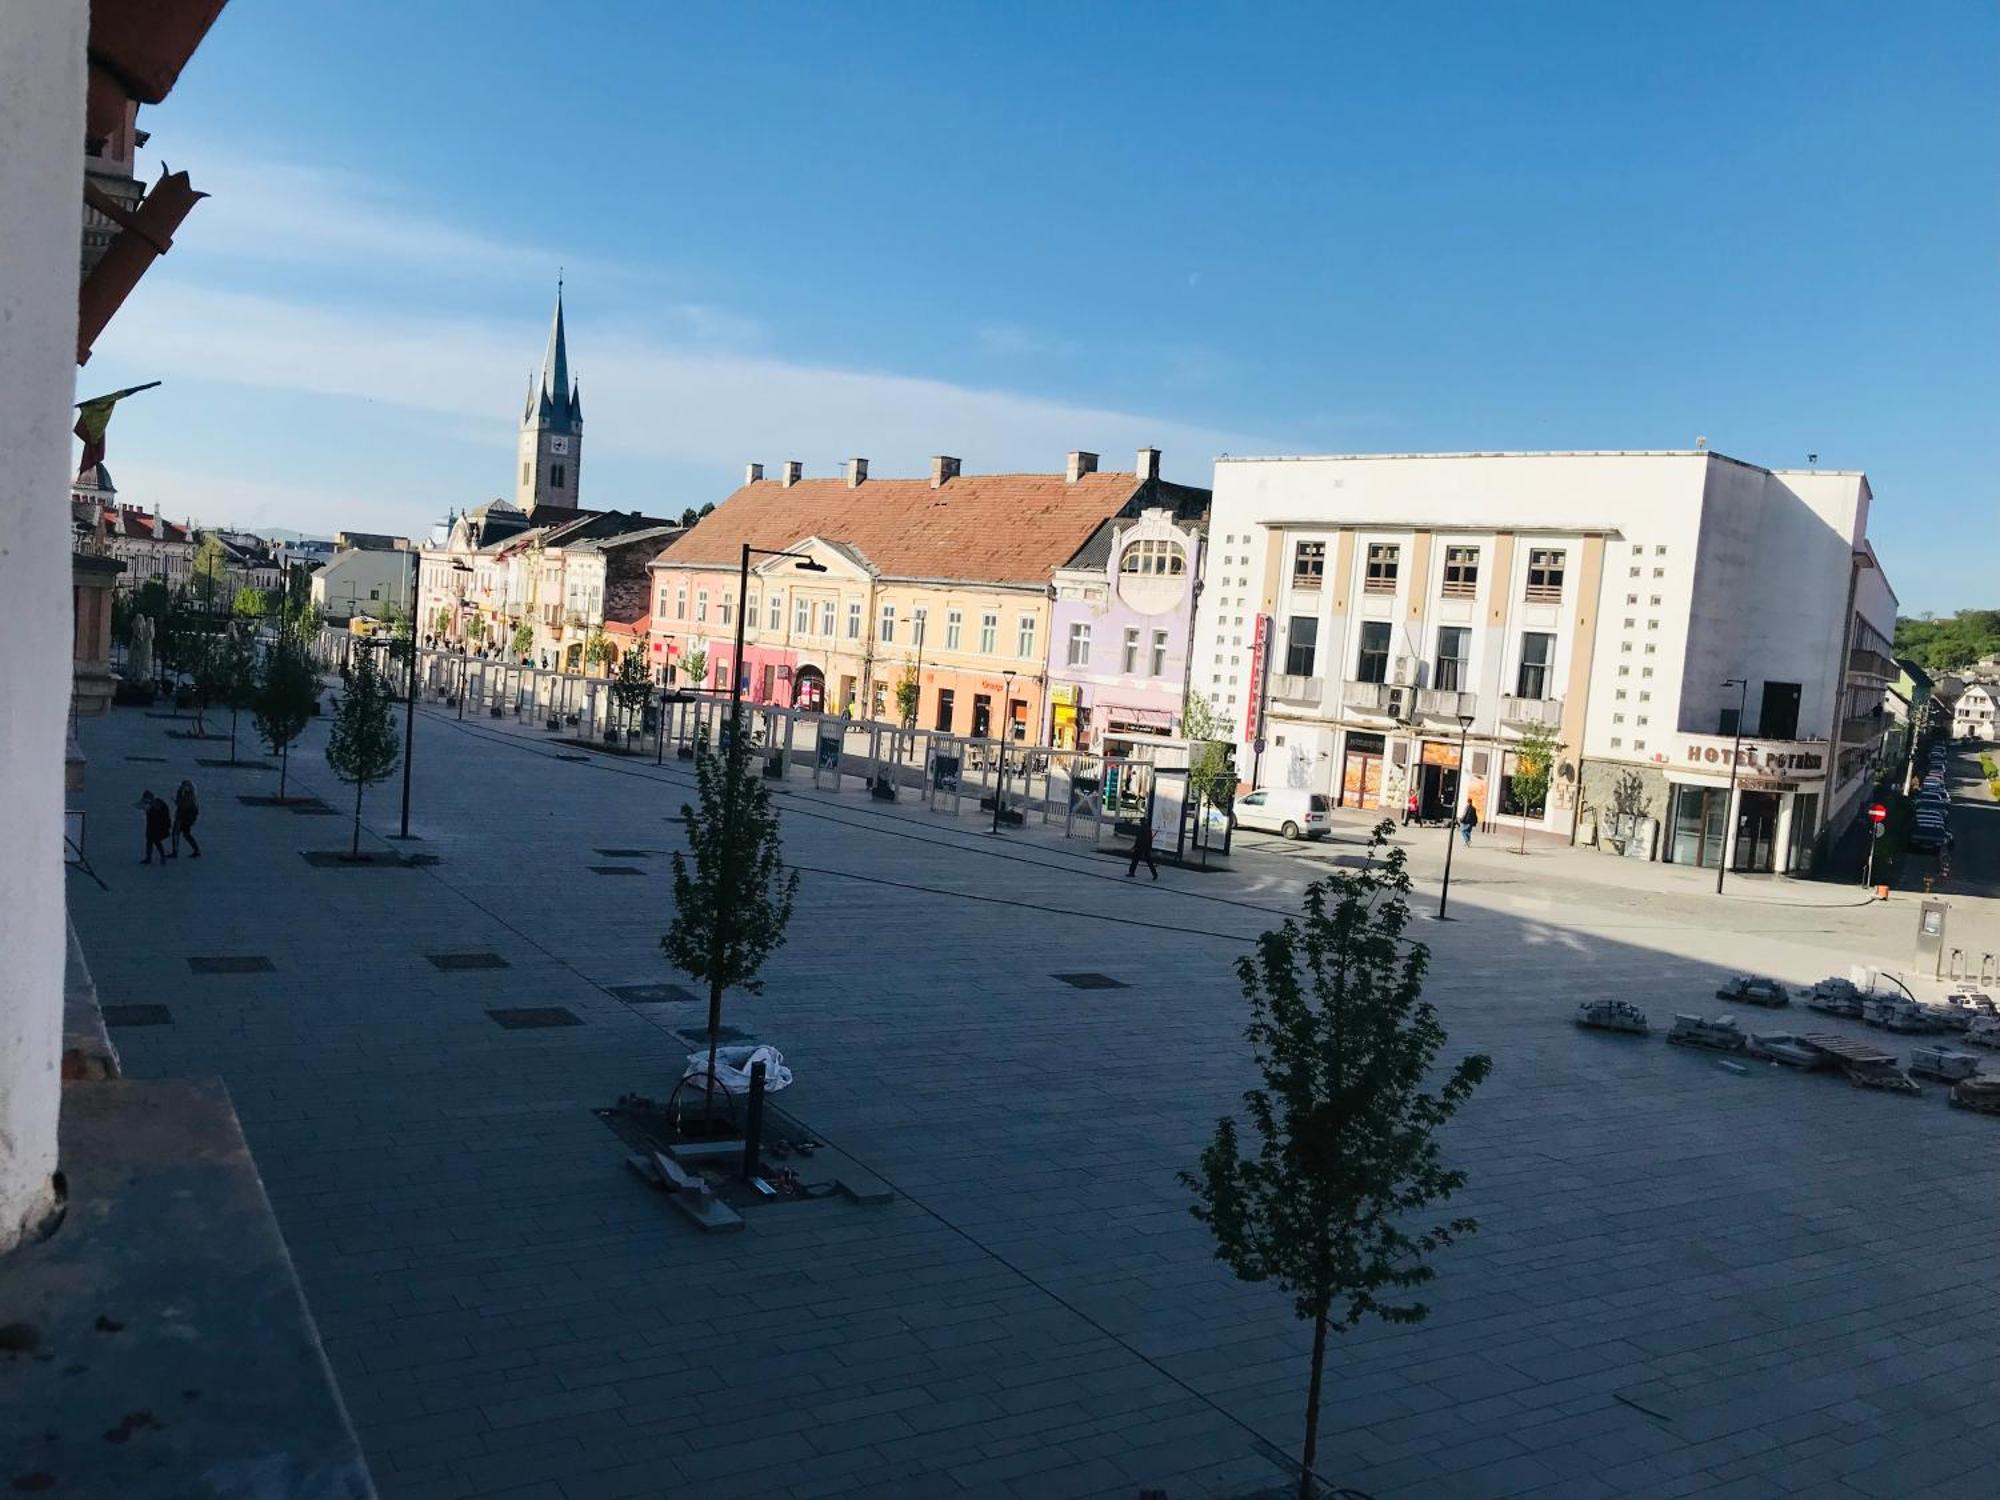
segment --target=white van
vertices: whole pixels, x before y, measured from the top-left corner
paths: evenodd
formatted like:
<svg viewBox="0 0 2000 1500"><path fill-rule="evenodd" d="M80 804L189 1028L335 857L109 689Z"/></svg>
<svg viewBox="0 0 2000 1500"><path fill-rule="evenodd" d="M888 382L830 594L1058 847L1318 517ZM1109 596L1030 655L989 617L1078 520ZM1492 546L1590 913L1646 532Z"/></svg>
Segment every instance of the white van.
<svg viewBox="0 0 2000 1500"><path fill-rule="evenodd" d="M1237 798L1233 810L1236 823L1240 827L1278 833L1288 839L1325 837L1330 830L1330 801L1327 796L1293 788L1260 788Z"/></svg>

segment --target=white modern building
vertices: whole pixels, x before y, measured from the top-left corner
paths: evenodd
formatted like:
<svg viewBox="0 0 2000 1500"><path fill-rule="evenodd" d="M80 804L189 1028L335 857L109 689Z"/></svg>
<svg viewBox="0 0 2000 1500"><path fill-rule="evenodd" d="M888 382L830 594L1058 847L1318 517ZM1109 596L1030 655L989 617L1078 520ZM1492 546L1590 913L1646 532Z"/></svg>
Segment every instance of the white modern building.
<svg viewBox="0 0 2000 1500"><path fill-rule="evenodd" d="M1227 459L1217 462L1207 573L1196 632L1192 683L1236 729L1245 780L1324 791L1339 804L1400 812L1413 791L1425 816L1452 817L1470 801L1486 825L1520 826L1511 783L1519 742L1539 726L1558 741L1550 792L1527 826L1642 857L1713 867L1733 826L1732 868L1801 871L1853 814L1878 769L1896 604L1866 536L1870 491L1864 474L1816 469L1773 471L1697 449L1683 452L1486 453Z"/></svg>

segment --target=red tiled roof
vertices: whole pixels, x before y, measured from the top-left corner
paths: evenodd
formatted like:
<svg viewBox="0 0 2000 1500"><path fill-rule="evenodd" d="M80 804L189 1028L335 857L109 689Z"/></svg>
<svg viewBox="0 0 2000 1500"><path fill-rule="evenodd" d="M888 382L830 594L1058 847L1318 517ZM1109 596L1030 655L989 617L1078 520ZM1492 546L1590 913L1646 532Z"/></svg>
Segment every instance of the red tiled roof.
<svg viewBox="0 0 2000 1500"><path fill-rule="evenodd" d="M620 635L642 637L650 633L651 625L651 614L645 614L630 622L607 618L604 623L603 629L607 635Z"/></svg>
<svg viewBox="0 0 2000 1500"><path fill-rule="evenodd" d="M738 563L741 545L781 549L811 536L850 545L887 577L1041 584L1086 541L1099 524L1118 513L1140 488L1135 474L1098 472L1068 484L1061 473L957 476L935 488L924 479L871 479L851 488L843 478L803 479L788 488L774 479L742 485L656 560L664 563L713 567Z"/></svg>

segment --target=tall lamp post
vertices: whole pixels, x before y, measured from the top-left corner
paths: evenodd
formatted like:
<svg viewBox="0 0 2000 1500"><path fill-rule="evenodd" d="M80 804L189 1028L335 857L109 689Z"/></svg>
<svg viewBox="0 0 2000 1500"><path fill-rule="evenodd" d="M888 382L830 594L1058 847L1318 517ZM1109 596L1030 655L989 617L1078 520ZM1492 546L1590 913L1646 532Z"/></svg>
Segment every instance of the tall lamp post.
<svg viewBox="0 0 2000 1500"><path fill-rule="evenodd" d="M1461 726L1461 736L1458 757L1458 779L1452 814L1446 822L1447 847L1437 919L1447 921L1447 904L1454 843L1459 831L1457 803L1465 801L1467 774L1467 742L1473 715L1460 713L1458 720Z"/></svg>
<svg viewBox="0 0 2000 1500"><path fill-rule="evenodd" d="M419 594L419 572L421 549L413 547L411 551L410 586L406 609L410 628L406 682L406 730L403 760L402 794L399 839L410 839L411 764L414 738L414 711L416 691L418 636L416 613Z"/></svg>
<svg viewBox="0 0 2000 1500"><path fill-rule="evenodd" d="M1743 731L1743 720L1747 705L1747 678L1728 678L1721 685L1725 688L1732 685L1739 687L1739 711L1735 726L1734 746L1732 751L1729 784L1725 807L1723 842L1718 854L1716 894L1723 894L1725 873L1735 840L1735 803L1738 769Z"/></svg>
<svg viewBox="0 0 2000 1500"><path fill-rule="evenodd" d="M1011 725L1011 686L1015 673L1011 668L1003 672L1003 699L1001 707L1002 721L997 739L998 747L994 802L994 817L991 832L998 835L1000 829L1006 774L1007 733Z"/></svg>

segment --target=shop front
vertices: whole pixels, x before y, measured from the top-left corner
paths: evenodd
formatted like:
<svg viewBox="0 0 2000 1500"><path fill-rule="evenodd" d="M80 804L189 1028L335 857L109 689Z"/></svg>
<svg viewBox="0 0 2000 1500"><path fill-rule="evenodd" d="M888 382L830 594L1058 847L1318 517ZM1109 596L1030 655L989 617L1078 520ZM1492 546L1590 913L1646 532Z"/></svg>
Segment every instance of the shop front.
<svg viewBox="0 0 2000 1500"><path fill-rule="evenodd" d="M1345 735L1337 803L1341 807L1375 808L1382 805L1383 765L1385 754L1385 738L1382 734L1351 731Z"/></svg>
<svg viewBox="0 0 2000 1500"><path fill-rule="evenodd" d="M1828 757L1825 741L1738 741L1723 736L1681 736L1668 766L1669 801L1662 857L1668 862L1712 870L1727 860L1729 870L1749 873L1803 874L1811 870L1819 831Z"/></svg>

